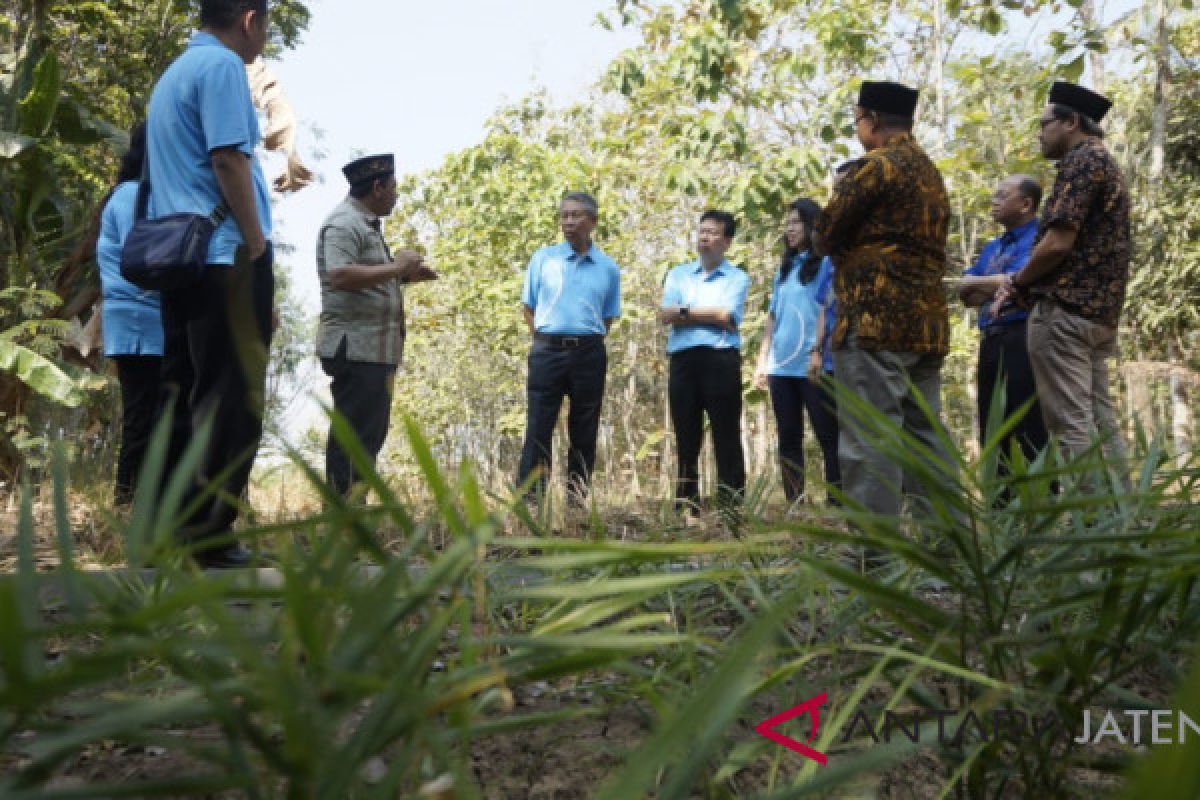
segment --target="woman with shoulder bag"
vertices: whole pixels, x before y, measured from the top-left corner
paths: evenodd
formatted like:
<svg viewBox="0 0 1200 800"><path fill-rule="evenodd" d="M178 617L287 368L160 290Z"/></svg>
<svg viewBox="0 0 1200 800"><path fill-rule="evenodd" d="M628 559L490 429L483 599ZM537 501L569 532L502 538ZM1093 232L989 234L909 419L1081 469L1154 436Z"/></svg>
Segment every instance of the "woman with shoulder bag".
<svg viewBox="0 0 1200 800"><path fill-rule="evenodd" d="M161 372L164 342L159 293L140 289L123 278L120 269L121 254L125 239L134 223L136 199L145 151L145 123L133 128L128 151L122 157L115 186L103 204L96 244L96 256L102 291L102 326L105 355L116 363L122 403L121 441L116 473L114 499L118 507L132 503L145 453L159 413L161 397Z"/></svg>

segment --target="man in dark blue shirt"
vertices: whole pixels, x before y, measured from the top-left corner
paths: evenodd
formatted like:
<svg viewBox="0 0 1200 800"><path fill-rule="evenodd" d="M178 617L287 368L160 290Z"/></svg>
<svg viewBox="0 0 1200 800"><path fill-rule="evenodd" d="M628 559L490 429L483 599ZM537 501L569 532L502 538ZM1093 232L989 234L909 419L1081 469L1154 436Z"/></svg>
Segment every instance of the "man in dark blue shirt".
<svg viewBox="0 0 1200 800"><path fill-rule="evenodd" d="M966 271L959 285L959 295L966 305L979 307L978 323L982 333L977 370L977 400L981 443L986 443L988 418L994 394L1002 377L1005 383L1003 413L1007 419L1033 397L1034 403L1011 434L1017 439L1027 460L1032 460L1047 442L1047 434L1036 396L1036 387L1026 342L1026 311L1015 307L994 315L990 306L1006 275L1019 271L1028 261L1037 233L1037 212L1043 189L1033 177L1013 174L999 183L992 198L992 217L1006 232L985 245L974 265ZM1004 443L1003 454L1010 452L1010 439Z"/></svg>

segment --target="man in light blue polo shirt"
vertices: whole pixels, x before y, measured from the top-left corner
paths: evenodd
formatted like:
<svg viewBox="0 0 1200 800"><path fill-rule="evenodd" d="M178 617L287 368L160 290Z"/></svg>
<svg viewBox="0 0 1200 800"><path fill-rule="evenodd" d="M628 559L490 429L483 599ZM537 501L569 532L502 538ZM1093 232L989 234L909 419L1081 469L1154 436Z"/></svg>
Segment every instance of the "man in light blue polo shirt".
<svg viewBox="0 0 1200 800"><path fill-rule="evenodd" d="M186 522L181 538L198 544L194 557L202 566L217 568L247 565L250 553L229 537L261 437L267 356L270 340L274 281L268 189L254 151L261 137L244 67L260 55L267 40L267 0L201 0L199 29L182 55L161 76L150 99L147 126L148 173L151 186L150 215L157 217L180 212L209 213L224 202L230 213L209 244L208 267L198 285L162 293L162 308L165 339L164 382L177 388L178 396L167 468L177 469L184 446L209 422L212 430L187 505L202 491L210 494Z"/></svg>
<svg viewBox="0 0 1200 800"><path fill-rule="evenodd" d="M620 272L615 262L594 245L591 236L599 217L596 199L582 191L565 194L558 211L564 242L537 250L528 264L522 295L523 314L534 341L528 360L526 434L518 472L518 482L523 485L533 476L530 499L541 499L551 467L552 437L564 397L569 398L568 425L568 501L581 506L588 492L595 459L596 443L608 361L603 339L620 313Z"/></svg>
<svg viewBox="0 0 1200 800"><path fill-rule="evenodd" d="M691 513L699 504L699 459L702 443L704 414L709 417L717 466L718 502L725 507L739 502L745 486L745 466L740 434L742 403L741 386L740 329L749 285L749 275L724 259L736 232L736 220L729 212L712 210L702 214L697 236L698 260L674 267L666 278L659 321L671 327L666 346L670 359L668 390L670 410L676 438L678 469L676 508Z"/></svg>

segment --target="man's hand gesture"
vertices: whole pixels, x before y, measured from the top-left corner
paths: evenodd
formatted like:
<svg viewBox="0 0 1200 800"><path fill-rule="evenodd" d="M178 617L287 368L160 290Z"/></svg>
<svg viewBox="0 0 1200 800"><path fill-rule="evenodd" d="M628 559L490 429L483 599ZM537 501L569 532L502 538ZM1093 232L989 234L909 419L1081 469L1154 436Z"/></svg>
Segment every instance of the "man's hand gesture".
<svg viewBox="0 0 1200 800"><path fill-rule="evenodd" d="M999 316L1011 307L1019 302L1020 291L1013 281L1013 275L1007 275L994 296L989 311L993 316Z"/></svg>
<svg viewBox="0 0 1200 800"><path fill-rule="evenodd" d="M394 261L397 268L397 276L403 284L407 284L435 280L439 277L437 273L425 264L423 257L418 251L404 249L398 252Z"/></svg>

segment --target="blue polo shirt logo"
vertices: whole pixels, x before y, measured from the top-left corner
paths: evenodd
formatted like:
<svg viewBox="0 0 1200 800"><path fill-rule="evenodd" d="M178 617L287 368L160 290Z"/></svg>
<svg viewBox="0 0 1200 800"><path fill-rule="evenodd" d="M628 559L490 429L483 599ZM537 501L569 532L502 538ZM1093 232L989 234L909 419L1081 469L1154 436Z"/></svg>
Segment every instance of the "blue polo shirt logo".
<svg viewBox="0 0 1200 800"><path fill-rule="evenodd" d="M776 273L769 310L774 315L775 321L767 370L768 374L789 377L807 377L810 355L817 338L817 323L821 308L820 288L828 281L833 266L827 257L822 260L816 276L806 285L800 280L800 271L808 253L801 253L796 257L786 280L781 282Z"/></svg>

